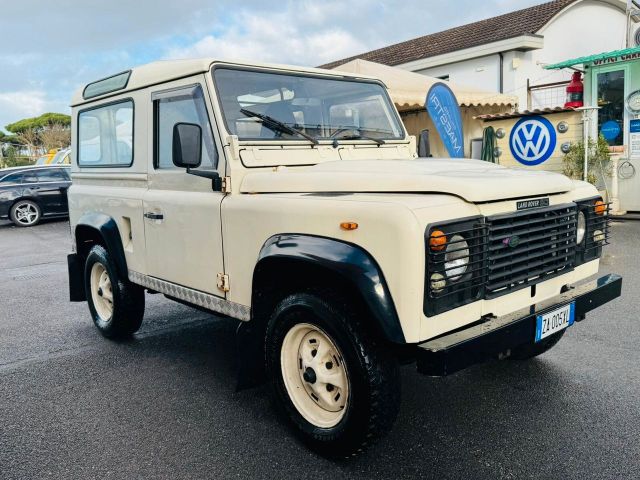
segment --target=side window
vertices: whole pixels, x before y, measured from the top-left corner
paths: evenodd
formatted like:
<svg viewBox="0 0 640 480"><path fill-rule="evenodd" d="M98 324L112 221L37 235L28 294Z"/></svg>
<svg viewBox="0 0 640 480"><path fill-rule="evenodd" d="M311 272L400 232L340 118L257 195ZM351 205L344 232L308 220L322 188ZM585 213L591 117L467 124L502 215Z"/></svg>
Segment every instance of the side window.
<svg viewBox="0 0 640 480"><path fill-rule="evenodd" d="M36 174L40 182L61 182L66 181L64 174L60 169L47 169L45 170L40 170L36 172Z"/></svg>
<svg viewBox="0 0 640 480"><path fill-rule="evenodd" d="M133 122L134 110L133 101L128 100L107 105L80 112L78 119L78 165L85 167L115 167L130 166L133 162Z"/></svg>
<svg viewBox="0 0 640 480"><path fill-rule="evenodd" d="M38 183L39 181L38 177L35 172L25 172L23 175L22 182L23 184L30 183Z"/></svg>
<svg viewBox="0 0 640 480"><path fill-rule="evenodd" d="M7 184L18 184L22 183L23 178L23 174L21 173L15 173L17 174L8 175L1 180L0 183Z"/></svg>
<svg viewBox="0 0 640 480"><path fill-rule="evenodd" d="M154 104L154 121L155 149L154 164L155 168L165 169L174 168L172 153L172 142L173 128L176 123L189 123L198 124L202 129L202 160L201 167L205 169L216 169L218 160L218 156L206 107L202 87L198 85L171 91L155 93L151 96Z"/></svg>

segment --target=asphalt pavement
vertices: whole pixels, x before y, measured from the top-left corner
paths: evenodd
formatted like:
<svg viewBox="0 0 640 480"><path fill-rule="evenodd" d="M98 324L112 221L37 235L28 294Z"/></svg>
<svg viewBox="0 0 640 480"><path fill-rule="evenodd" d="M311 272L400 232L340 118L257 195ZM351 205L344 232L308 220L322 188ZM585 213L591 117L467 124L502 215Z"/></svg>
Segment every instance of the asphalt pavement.
<svg viewBox="0 0 640 480"><path fill-rule="evenodd" d="M339 479L344 478L507 479L640 479L640 326L637 302L640 297L640 221L613 224L613 245L608 248L600 270L624 275L623 298L594 311L586 321L571 327L560 343L547 354L527 362L502 361L476 366L446 378L420 377L412 366L402 367L402 409L394 430L366 454L349 462L331 462L304 448L273 413L266 388L235 392L235 323L172 302L159 295L148 295L145 323L133 340L119 343L103 339L92 325L86 303L68 303L66 256L70 249L68 222L58 220L23 230L0 221L0 479L84 478L195 478Z"/></svg>

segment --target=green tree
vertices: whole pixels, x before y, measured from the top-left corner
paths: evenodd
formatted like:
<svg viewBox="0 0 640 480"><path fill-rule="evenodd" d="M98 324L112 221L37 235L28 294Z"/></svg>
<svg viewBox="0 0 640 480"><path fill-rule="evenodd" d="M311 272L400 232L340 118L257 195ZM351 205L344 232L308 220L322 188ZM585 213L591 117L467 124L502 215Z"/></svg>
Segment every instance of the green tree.
<svg viewBox="0 0 640 480"><path fill-rule="evenodd" d="M68 147L70 143L71 133L70 127L71 123L71 117L65 114L48 112L37 117L28 118L17 121L6 126L6 130L13 134L10 138L12 144L16 144L23 145L28 152L28 156L33 160L39 155L51 149Z"/></svg>
<svg viewBox="0 0 640 480"><path fill-rule="evenodd" d="M597 141L591 138L588 139L587 148L588 149L587 180L591 184L596 185L599 172L603 177L611 175L611 165L609 153L609 146L605 138L600 134ZM584 173L584 166L585 146L582 140L572 144L569 151L563 158L563 173L567 176L574 179L582 180Z"/></svg>
<svg viewBox="0 0 640 480"><path fill-rule="evenodd" d="M35 117L23 119L5 126L5 129L10 132L16 134L23 133L28 130L33 130L37 132L50 128L54 125L59 125L65 128L70 128L71 122L71 118L69 115L58 113L45 113L45 114Z"/></svg>

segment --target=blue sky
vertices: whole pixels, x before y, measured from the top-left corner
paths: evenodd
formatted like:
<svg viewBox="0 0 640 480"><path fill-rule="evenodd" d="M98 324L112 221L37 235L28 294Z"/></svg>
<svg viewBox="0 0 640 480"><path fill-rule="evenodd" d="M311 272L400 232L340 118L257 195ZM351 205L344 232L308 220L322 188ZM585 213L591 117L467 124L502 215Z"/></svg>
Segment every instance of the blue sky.
<svg viewBox="0 0 640 480"><path fill-rule="evenodd" d="M0 21L2 44L0 52L0 128L19 119L51 111L69 113L68 105L73 91L88 82L136 65L160 59L209 56L312 66L404 40L537 4L543 0L355 0L295 1L267 2L263 1L193 0L168 1L164 0L57 0L51 3L40 0L2 1Z"/></svg>

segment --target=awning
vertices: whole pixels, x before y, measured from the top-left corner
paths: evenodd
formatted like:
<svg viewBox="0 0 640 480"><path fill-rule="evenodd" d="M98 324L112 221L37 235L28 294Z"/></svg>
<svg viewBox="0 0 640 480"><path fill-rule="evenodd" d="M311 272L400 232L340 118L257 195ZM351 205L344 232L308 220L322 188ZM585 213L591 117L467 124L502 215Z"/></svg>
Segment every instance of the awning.
<svg viewBox="0 0 640 480"><path fill-rule="evenodd" d="M544 68L550 70L568 68L577 65L591 63L597 61L605 61L611 59L617 58L621 61L640 59L640 46L614 51L607 52L580 57L554 64L544 66Z"/></svg>
<svg viewBox="0 0 640 480"><path fill-rule="evenodd" d="M519 111L497 113L483 114L475 116L473 118L487 121L492 120L516 118L527 116L561 113L576 111L574 108L554 107L546 107L548 108Z"/></svg>
<svg viewBox="0 0 640 480"><path fill-rule="evenodd" d="M383 81L388 88L392 99L400 111L406 111L424 108L427 92L434 83L443 82L447 84L455 94L460 106L515 106L518 100L517 96L496 93L465 87L431 77L401 69L359 59L352 61L334 68L334 70L361 74L374 77Z"/></svg>

